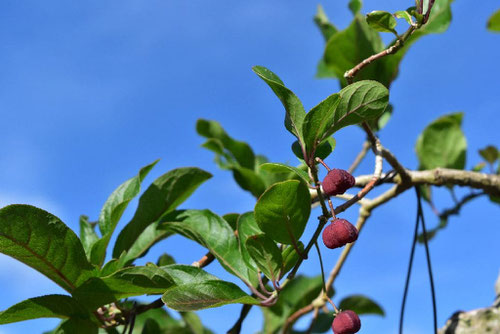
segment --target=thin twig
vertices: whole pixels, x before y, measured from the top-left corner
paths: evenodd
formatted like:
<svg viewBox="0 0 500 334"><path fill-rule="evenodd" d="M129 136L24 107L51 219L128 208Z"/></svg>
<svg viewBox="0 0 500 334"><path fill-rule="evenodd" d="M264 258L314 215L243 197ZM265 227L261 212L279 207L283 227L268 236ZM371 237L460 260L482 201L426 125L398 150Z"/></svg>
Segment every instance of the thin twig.
<svg viewBox="0 0 500 334"><path fill-rule="evenodd" d="M348 169L348 171L351 175L352 174L363 160L365 157L367 153L370 148L370 142L366 141L363 144L361 151L360 151L351 165Z"/></svg>
<svg viewBox="0 0 500 334"><path fill-rule="evenodd" d="M282 334L287 334L292 325L302 316L308 313L314 309L312 308L314 308L312 304L308 304L308 305L300 309L291 315L286 321L283 327Z"/></svg>
<svg viewBox="0 0 500 334"><path fill-rule="evenodd" d="M228 330L227 334L238 334L240 333L242 324L248 314L251 309L252 305L248 304L244 304L242 307L239 318L238 319L231 329Z"/></svg>
<svg viewBox="0 0 500 334"><path fill-rule="evenodd" d="M192 263L191 266L202 268L210 264L215 258L213 254L209 252L207 252L201 259Z"/></svg>
<svg viewBox="0 0 500 334"><path fill-rule="evenodd" d="M310 334L311 333L315 322L318 316L319 312L319 308L315 308L313 312L313 316L311 320L311 322L309 326L307 332L306 330L306 334Z"/></svg>
<svg viewBox="0 0 500 334"><path fill-rule="evenodd" d="M335 208L334 213L338 214L344 211L358 201L364 197L367 193L373 189L380 178L382 173L382 169L383 161L381 154L381 149L382 147L378 138L375 138L374 152L375 154L375 166L374 173L370 181L366 184L364 188L359 191L355 196L341 205Z"/></svg>
<svg viewBox="0 0 500 334"><path fill-rule="evenodd" d="M500 196L500 175L483 173L464 170L460 170L443 168L437 168L435 169L418 171L414 170L407 170L409 180L405 187L409 187L421 184L439 186L451 185L464 186L471 188L483 190L485 193L493 195ZM364 175L356 177L356 186L364 187L371 181L373 175ZM387 180L387 182L402 184L401 180L395 179Z"/></svg>
<svg viewBox="0 0 500 334"><path fill-rule="evenodd" d="M382 51L365 59L354 67L346 72L344 76L348 84L351 84L358 72L371 63L376 60L397 52L404 44L404 43L418 27L413 25L409 27L409 28L393 45Z"/></svg>
<svg viewBox="0 0 500 334"><path fill-rule="evenodd" d="M464 205L470 201L476 198L485 195L487 195L483 192L477 192L475 193L471 193L465 196L460 200L458 202L454 207L447 209L443 211L438 215L440 219L446 219L450 216L459 214L460 211L463 206Z"/></svg>

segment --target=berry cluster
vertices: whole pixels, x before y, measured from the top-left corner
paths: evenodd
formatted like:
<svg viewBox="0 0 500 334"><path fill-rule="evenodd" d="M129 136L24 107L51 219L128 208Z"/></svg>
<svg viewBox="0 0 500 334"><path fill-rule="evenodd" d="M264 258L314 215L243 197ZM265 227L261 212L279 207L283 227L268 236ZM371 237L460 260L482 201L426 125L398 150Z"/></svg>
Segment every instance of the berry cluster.
<svg viewBox="0 0 500 334"><path fill-rule="evenodd" d="M348 243L351 243L357 240L358 234L358 229L345 219L339 219L333 219L332 223L324 229L322 235L323 241L326 247L332 249L344 246ZM328 173L324 179L322 184L325 195L332 196L342 194L348 189L355 185L355 178L347 171L340 169L333 169L328 171ZM334 216L333 207L332 208L332 216Z"/></svg>
<svg viewBox="0 0 500 334"><path fill-rule="evenodd" d="M334 219L323 231L322 236L325 247L332 249L342 247L348 243L356 241L358 237L358 229L348 221L344 219L335 218L334 210L330 200L329 201ZM347 171L340 169L333 169L328 171L328 173L322 182L323 192L328 197L342 194L348 189L355 185L355 178ZM337 313L332 325L333 334L353 334L358 332L361 327L361 323L357 314L351 310L347 310ZM327 169L329 168L323 163Z"/></svg>

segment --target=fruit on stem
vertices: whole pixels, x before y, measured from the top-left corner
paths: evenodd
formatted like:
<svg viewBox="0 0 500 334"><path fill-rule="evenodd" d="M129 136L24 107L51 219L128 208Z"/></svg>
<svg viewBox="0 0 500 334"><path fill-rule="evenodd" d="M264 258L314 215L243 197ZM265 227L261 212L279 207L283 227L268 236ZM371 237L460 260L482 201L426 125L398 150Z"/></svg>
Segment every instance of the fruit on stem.
<svg viewBox="0 0 500 334"><path fill-rule="evenodd" d="M344 219L336 219L323 230L322 237L324 243L326 247L332 249L344 246L345 244L353 242L357 240L358 236L358 232L357 228L348 221Z"/></svg>
<svg viewBox="0 0 500 334"><path fill-rule="evenodd" d="M345 193L345 191L355 185L355 179L350 173L345 170L339 169L331 169L328 173L324 179L322 185L324 193L328 196L333 196Z"/></svg>
<svg viewBox="0 0 500 334"><path fill-rule="evenodd" d="M332 327L334 334L353 334L359 331L361 327L361 323L358 315L354 311L350 310L344 310L346 311L339 312L336 316L333 322Z"/></svg>

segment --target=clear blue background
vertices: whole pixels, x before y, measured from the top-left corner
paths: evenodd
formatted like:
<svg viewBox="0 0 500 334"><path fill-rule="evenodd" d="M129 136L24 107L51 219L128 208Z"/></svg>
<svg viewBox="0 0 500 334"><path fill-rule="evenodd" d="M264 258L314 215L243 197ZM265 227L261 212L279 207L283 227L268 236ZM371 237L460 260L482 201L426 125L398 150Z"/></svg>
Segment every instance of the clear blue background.
<svg viewBox="0 0 500 334"><path fill-rule="evenodd" d="M271 161L297 163L289 148L293 138L283 127L284 110L269 88L250 69L257 64L273 69L301 99L308 110L339 88L335 80L314 80L315 67L323 51L324 41L311 20L318 2L280 0L230 1L44 1L3 0L0 6L0 111L0 207L12 203L29 203L53 212L77 232L79 214L86 214L95 220L107 196L122 182L135 175L140 167L158 158L162 159L147 178L145 185L168 170L182 166L198 166L214 174L182 207L210 209L219 214L253 210L254 199L235 185L230 174L216 169L212 154L198 146L204 141L194 133L196 118L217 119L233 137L249 142L256 152L268 156ZM400 74L391 89L391 100L396 112L381 136L382 142L410 169L418 166L413 147L418 135L427 124L440 115L459 110L466 111L463 126L468 142L467 168L480 161L476 149L499 142L500 35L485 31L486 20L499 6L498 1L457 1L452 4L454 17L450 29L445 34L426 36L413 46L403 62ZM493 287L500 265L500 210L483 197L468 205L431 244L437 294L439 326L457 309L467 310L490 305L494 297ZM373 214L336 282L337 300L352 293L363 293L377 300L386 311L386 317L364 316L362 333L396 333L415 214L415 196L411 190ZM27 298L64 291L39 273L0 254L0 310ZM431 304L423 248L418 247L407 307L405 333L430 333L432 322ZM333 167L347 168L361 147L364 133L355 126L337 132L337 151L326 161ZM179 263L192 263L205 252L194 243L175 236L156 246L142 262L155 260L163 251L172 254ZM240 306L230 306L198 312L205 324L217 333L224 333L238 317ZM43 319L1 326L0 334L37 333L54 328L58 320ZM352 20L345 1L324 1L325 12L340 29ZM362 13L377 9L392 11L407 8L412 2L366 0ZM244 324L243 333L252 333L261 328L261 312L255 307ZM315 255L302 266L302 272L311 276L320 272ZM453 205L448 193L439 189L436 200L440 209ZM323 249L328 272L341 251ZM370 155L356 174L371 173L374 158ZM206 269L224 279L233 279L214 263ZM137 204L132 201L118 228L129 220ZM428 225L434 226L438 221L426 206ZM352 208L342 216L355 221L358 209ZM313 218L303 240L308 240L314 225Z"/></svg>

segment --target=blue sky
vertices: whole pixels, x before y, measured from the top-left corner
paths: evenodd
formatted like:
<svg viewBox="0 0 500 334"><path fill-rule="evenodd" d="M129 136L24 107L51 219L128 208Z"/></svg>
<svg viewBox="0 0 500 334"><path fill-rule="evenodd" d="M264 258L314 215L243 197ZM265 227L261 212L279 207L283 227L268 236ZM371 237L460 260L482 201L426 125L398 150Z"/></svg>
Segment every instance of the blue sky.
<svg viewBox="0 0 500 334"><path fill-rule="evenodd" d="M230 174L216 169L211 153L199 147L203 140L195 133L196 118L217 119L233 137L249 142L255 152L266 155L271 161L297 163L289 148L293 140L283 126L284 110L272 92L251 70L252 65L263 65L274 71L301 98L307 110L340 88L335 80L314 80L315 67L323 51L323 40L312 21L318 2L274 0L238 1L125 1L48 2L4 0L0 5L0 88L1 127L0 136L0 207L12 203L28 203L51 211L76 231L80 213L96 220L103 202L116 187L154 159L162 159L146 179L145 185L172 168L197 165L215 175L181 206L185 208L208 208L219 214L252 210L255 200L236 186ZM424 37L411 48L390 91L395 113L380 138L409 169L418 167L413 144L424 127L440 115L460 110L465 111L463 128L468 140L467 168L480 161L476 149L500 142L498 132L500 35L485 31L487 17L500 7L494 0L475 2L458 0L452 4L454 18L447 33ZM363 316L363 333L396 333L397 325L415 213L415 195L410 191L374 212L335 285L337 298L360 292L377 300L387 312L386 317ZM499 271L499 207L482 198L465 207L459 217L453 217L448 228L431 243L437 293L439 326L457 309L471 309L490 305L494 297L493 285ZM63 291L39 273L0 254L1 310L26 298ZM406 314L406 333L429 333L433 322L423 249L418 248ZM347 168L361 147L364 134L355 126L336 133L337 149L327 161L332 167ZM171 253L179 263L191 263L205 252L198 245L175 236L154 248L147 259L153 261L164 251ZM219 334L230 328L239 311L238 305L199 312L205 324ZM53 328L58 321L41 319L0 327L0 334L41 332ZM331 20L342 29L351 19L346 0L322 2ZM409 8L412 2L366 0L362 13L377 9L392 11ZM250 334L260 329L261 313L254 309L242 331ZM316 274L320 271L314 255L303 266L303 273ZM333 266L340 251L323 251L327 271ZM452 203L446 191L438 190L436 203L444 209ZM224 279L233 279L213 263L206 269ZM373 160L370 156L360 168L358 174L371 173ZM137 202L132 202L118 227L122 227L132 215ZM343 217L355 221L357 209L350 209ZM438 223L426 207L428 226Z"/></svg>

